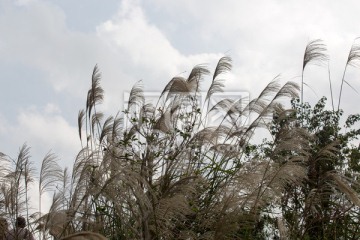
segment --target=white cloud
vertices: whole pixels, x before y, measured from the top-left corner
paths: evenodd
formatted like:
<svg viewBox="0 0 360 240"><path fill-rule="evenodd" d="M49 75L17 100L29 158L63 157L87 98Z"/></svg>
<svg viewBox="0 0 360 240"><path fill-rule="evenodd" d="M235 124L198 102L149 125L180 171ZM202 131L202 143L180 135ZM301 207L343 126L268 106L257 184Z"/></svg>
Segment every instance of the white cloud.
<svg viewBox="0 0 360 240"><path fill-rule="evenodd" d="M116 16L97 27L97 36L111 49L116 53L116 58L121 59L119 65L123 74L128 78L123 80L126 87L121 90L130 90L130 86L140 79L144 79L145 90L160 91L171 78L187 71L189 73L192 67L198 64L214 63L224 54L214 53L207 53L187 55L183 54L173 46L169 40L157 26L150 23L141 7L137 1L123 1ZM109 97L118 96L121 91L115 86L110 86L105 83L105 86L111 91L107 91ZM110 100L104 104L111 105ZM113 85L113 82L108 83Z"/></svg>
<svg viewBox="0 0 360 240"><path fill-rule="evenodd" d="M157 22L168 34L182 40L176 44L183 48L199 49L218 48L230 49L229 53L234 59L234 71L237 81L226 83L232 88L249 89L253 92L259 92L265 84L281 72L287 81L301 73L303 52L308 41L317 38L323 39L328 46L332 65L332 77L337 80L334 87L338 87L348 51L353 39L360 35L355 24L360 18L355 9L360 8L360 3L356 1L349 1L346 5L338 1L272 1L258 0L249 2L232 0L225 0L220 3L216 1L193 1L189 0L181 1L171 1L157 0L151 3L152 11ZM323 78L318 78L310 83L320 96L327 93L327 77ZM316 75L318 71L327 73L327 69L312 68L308 75ZM175 30L171 30L166 26L172 26Z"/></svg>
<svg viewBox="0 0 360 240"><path fill-rule="evenodd" d="M39 109L36 107L29 108L19 113L15 122L8 122L5 117L0 115L0 122L2 127L0 129L0 143L1 147L0 151L5 153L12 157L15 157L17 153L17 149L25 142L31 148L30 153L31 151L32 160L35 164L36 168L39 169L42 160L46 153L50 151L56 154L59 158L62 166L71 166L77 154L81 148L81 145L78 136L77 128L72 126L60 115L55 111L49 112L49 105L43 109ZM58 107L54 105L51 108L56 110Z"/></svg>
<svg viewBox="0 0 360 240"><path fill-rule="evenodd" d="M52 103L49 103L45 106L44 111L47 114L60 114L61 112L60 108L56 105Z"/></svg>
<svg viewBox="0 0 360 240"><path fill-rule="evenodd" d="M6 126L8 125L7 119L4 116L0 115L0 135L4 134L4 135L6 134L8 130Z"/></svg>
<svg viewBox="0 0 360 240"><path fill-rule="evenodd" d="M88 76L96 62L97 48L93 46L98 45L95 38L89 34L71 31L66 27L66 16L60 8L53 4L43 1L37 1L21 8L10 4L5 8L3 14L0 15L0 30L2 34L1 40L3 48L0 48L0 52L6 61L15 64L22 64L32 67L45 74L44 79L52 83L55 89L59 91L66 91L72 94L79 94L78 90L84 91L85 85L89 80L83 76Z"/></svg>
<svg viewBox="0 0 360 240"><path fill-rule="evenodd" d="M34 180L29 186L29 190L28 193L30 200L30 214L37 212L39 212L39 188L38 184L39 184L38 180ZM49 208L50 209L52 202L52 198L50 195L52 194L49 192L44 192L41 197L41 212L44 213L48 212Z"/></svg>
<svg viewBox="0 0 360 240"><path fill-rule="evenodd" d="M149 22L139 2L123 1L116 15L96 28L96 33L84 33L70 30L67 25L65 13L52 2L36 1L21 8L9 4L3 14L0 15L0 30L3 34L1 39L2 45L6 47L0 49L3 59L14 64L22 64L38 70L44 75L43 80L51 83L54 89L77 97L81 96L86 97L86 92L90 83L91 72L94 65L98 63L104 77L102 84L106 92L104 109L110 109L114 106L121 107L122 94L124 90L129 90L134 83L140 79L144 80L145 86L150 86L151 90L160 90L170 78L185 71L190 71L193 66L200 63L213 63L223 54L209 53L184 55L175 48L159 28Z"/></svg>
<svg viewBox="0 0 360 240"><path fill-rule="evenodd" d="M111 47L126 54L125 56L129 64L137 66L141 68L146 68L148 72L162 72L168 74L178 72L181 64L190 59L190 61L195 58L201 59L205 61L216 56L215 54L208 54L192 56L184 56L175 48L172 45L163 33L154 25L150 24L143 12L141 6L131 1L123 1L118 14L108 21L99 26L97 29L98 36ZM185 63L188 65L192 63Z"/></svg>
<svg viewBox="0 0 360 240"><path fill-rule="evenodd" d="M30 4L34 2L37 2L37 0L16 0L15 3L16 4L20 6L24 6Z"/></svg>
<svg viewBox="0 0 360 240"><path fill-rule="evenodd" d="M81 145L78 139L77 129L73 127L61 116L57 114L51 114L34 110L26 110L18 115L16 128L17 138L26 140L30 146L40 152L46 152L52 149L55 153L57 152L66 153L66 155L61 157L63 163L71 164L76 154L80 149Z"/></svg>
<svg viewBox="0 0 360 240"><path fill-rule="evenodd" d="M179 60L182 56L177 50L173 48L169 42L161 32L155 26L148 24L140 7L128 1L124 1L118 15L112 20L106 22L98 28L98 33L104 40L109 42L113 47L118 48L126 52L133 64L148 67L148 69L154 71L166 69L169 72L175 72Z"/></svg>
<svg viewBox="0 0 360 240"><path fill-rule="evenodd" d="M122 1L118 13L96 28L96 33L84 33L70 30L66 21L66 14L52 2L23 0L18 2L33 2L21 9L10 4L0 17L0 31L4 33L0 41L4 47L0 50L8 59L35 67L46 74L45 79L53 84L55 89L83 96L87 88L92 67L98 62L104 74L105 90L108 88L110 105L121 99L116 97L125 87L127 91L133 83L143 78L145 85L153 86L156 81L160 87L171 77L184 71L189 71L193 65L200 63L212 63L222 56L221 52L230 49L229 53L234 59L234 72L239 80L228 82L229 87L238 87L241 80L242 90L252 88L260 82L264 85L279 73L289 73L289 79L300 73L303 50L308 40L319 37L325 39L330 48L332 60L335 66L342 66L337 59L343 60L342 53L346 52L357 32L353 25L359 17L355 10L360 4L354 1L347 5L334 1L302 2L255 1L249 2L227 0L220 3L216 1L170 1L156 0L149 5L144 1ZM181 49L193 49L197 47L205 50L203 54L194 53L184 54ZM342 73L336 67L333 71L336 78ZM148 15L150 11L155 11L156 15ZM181 47L176 39L183 41Z"/></svg>

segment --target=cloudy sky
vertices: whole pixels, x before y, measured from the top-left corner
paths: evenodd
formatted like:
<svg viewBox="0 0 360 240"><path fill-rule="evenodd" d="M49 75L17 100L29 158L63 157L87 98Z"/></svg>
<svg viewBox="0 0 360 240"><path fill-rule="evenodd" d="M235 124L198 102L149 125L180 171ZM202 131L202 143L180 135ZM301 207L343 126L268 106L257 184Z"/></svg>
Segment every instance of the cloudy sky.
<svg viewBox="0 0 360 240"><path fill-rule="evenodd" d="M0 151L15 157L19 148L25 141L31 148L32 160L38 163L50 149L60 157L63 166L71 165L81 145L77 135L77 112L85 106L86 93L90 85L92 69L97 63L102 73L102 85L106 93L103 110L109 114L113 114L122 109L123 95L137 81L142 78L146 91L161 91L163 86L174 76L188 74L192 66L199 64L208 64L210 70L221 56L230 55L233 59L234 68L226 84L228 91L249 91L253 97L276 75L281 74L283 81L293 80L300 83L303 53L306 45L310 40L320 38L327 44L330 57L331 76L337 100L341 77L348 52L356 37L360 37L360 1L289 1L196 0L148 0L0 0ZM329 96L327 67L310 66L305 73L305 80L315 92L305 89L306 100L314 101L324 95ZM358 111L359 95L345 85L343 103L343 108L350 113ZM346 80L360 91L360 69L350 68Z"/></svg>

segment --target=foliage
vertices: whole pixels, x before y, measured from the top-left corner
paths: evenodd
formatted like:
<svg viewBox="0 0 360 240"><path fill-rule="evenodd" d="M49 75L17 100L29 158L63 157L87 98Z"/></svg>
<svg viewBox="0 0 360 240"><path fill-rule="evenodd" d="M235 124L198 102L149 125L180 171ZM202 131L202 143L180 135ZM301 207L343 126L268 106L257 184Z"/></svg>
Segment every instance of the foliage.
<svg viewBox="0 0 360 240"><path fill-rule="evenodd" d="M360 200L356 191L358 184L356 164L359 160L358 156L359 148L352 143L359 137L360 130L353 128L354 124L360 120L360 115L350 115L345 122L344 130L340 127L342 111L325 110L326 98L322 97L312 109L309 104L301 104L299 99L292 99L292 106L293 112L284 118L275 116L271 127L271 131L274 137L274 141L268 141L260 151L267 150L278 146L277 139L284 129L298 125L311 134L308 144L307 176L301 185L289 185L283 194L280 207L283 220L288 228L288 234L291 239L332 239L336 238L351 239L357 239L360 234L358 226ZM290 151L282 151L280 155L288 155Z"/></svg>

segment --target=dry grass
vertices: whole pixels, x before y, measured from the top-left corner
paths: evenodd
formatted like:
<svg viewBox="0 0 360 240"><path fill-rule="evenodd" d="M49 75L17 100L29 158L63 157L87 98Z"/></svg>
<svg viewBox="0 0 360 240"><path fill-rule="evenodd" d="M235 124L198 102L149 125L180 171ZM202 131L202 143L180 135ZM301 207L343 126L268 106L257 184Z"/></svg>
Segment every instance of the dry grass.
<svg viewBox="0 0 360 240"><path fill-rule="evenodd" d="M231 69L231 58L223 57L219 62L211 78L211 85L207 92L206 101L200 106L195 97L199 94L201 81L211 72L202 65L195 66L187 78L175 77L166 85L156 105L147 103L143 93L142 83L138 82L131 90L128 107L123 114L106 117L98 106L104 98L100 82L101 76L97 65L94 69L85 109L80 111L78 117L79 137L83 147L77 155L71 172L59 168L56 157L50 153L44 158L40 172L39 192L55 192L51 209L47 214L38 213L32 216L28 214L28 185L35 176L26 144L21 149L16 160L2 154L1 161L10 163L9 168L0 169L1 185L1 209L9 220L21 214L26 215L30 225L45 238L51 236L64 239L107 239L94 231L115 239L249 239L257 237L255 233L263 233L265 227L259 227L265 213L285 204L293 189L301 188L308 181L310 160L314 163L332 158L339 152L334 146L335 142L321 149L315 154L310 151L314 135L302 126L294 115L294 110L285 108L283 101L298 97L299 85L290 81L281 86L277 77L267 85L257 98L244 105L241 99L224 99L211 107L209 103L215 93L222 91L223 85L221 77ZM303 70L309 63L326 60L325 48L319 40L310 43L305 52ZM359 199L340 175L333 172L329 175L335 187L357 205ZM253 142L259 128L272 133L274 125L279 126L264 149L256 149ZM292 228L287 225L286 218L273 216L274 225L283 239L291 235ZM317 190L311 190L304 201L304 212L311 212L314 208L310 201L318 199ZM206 119L212 111L221 112L223 117L215 126ZM305 224L300 223L299 228Z"/></svg>

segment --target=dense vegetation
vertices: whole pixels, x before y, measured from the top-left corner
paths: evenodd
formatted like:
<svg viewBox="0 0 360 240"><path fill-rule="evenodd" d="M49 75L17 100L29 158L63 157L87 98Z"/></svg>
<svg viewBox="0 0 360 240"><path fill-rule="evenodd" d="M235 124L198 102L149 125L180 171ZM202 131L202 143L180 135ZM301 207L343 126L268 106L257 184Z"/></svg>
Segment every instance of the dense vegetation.
<svg viewBox="0 0 360 240"><path fill-rule="evenodd" d="M359 161L360 151L354 144L360 132L355 126L360 119L360 115L351 115L343 120L340 105L343 83L349 84L343 76L338 107L326 110L326 98L321 98L314 108L305 102L303 94L304 72L310 63L322 63L327 60L326 49L320 40L316 40L309 43L305 51L301 87L290 81L281 86L276 78L267 85L257 98L245 103L242 99L223 99L214 105L209 104L215 92L222 92L224 74L231 69L231 60L228 56L220 59L212 75L203 65L195 66L187 78L175 77L166 85L156 105L146 102L140 81L132 88L127 109L115 116L107 117L96 108L104 98L98 67L94 68L90 90L87 95L86 108L80 111L78 119L80 141L83 145L71 170L60 168L53 153L45 156L40 169L39 183L40 199L45 192L54 193L51 210L44 214L39 203L39 212L29 215L29 201L37 201L28 197L29 184L35 180L35 174L28 147L24 145L15 159L1 154L0 175L1 188L0 197L0 214L11 222L18 215L27 216L31 229L41 233L41 237L50 238L49 234L58 237L79 231L90 231L99 232L111 239L356 239L360 237ZM360 48L355 44L350 51L346 66L355 66L360 57ZM207 92L204 103L199 102L200 84L204 78L210 78L211 84ZM259 144L258 129L268 131L268 137ZM221 113L222 119L214 123L208 119L214 112Z"/></svg>

